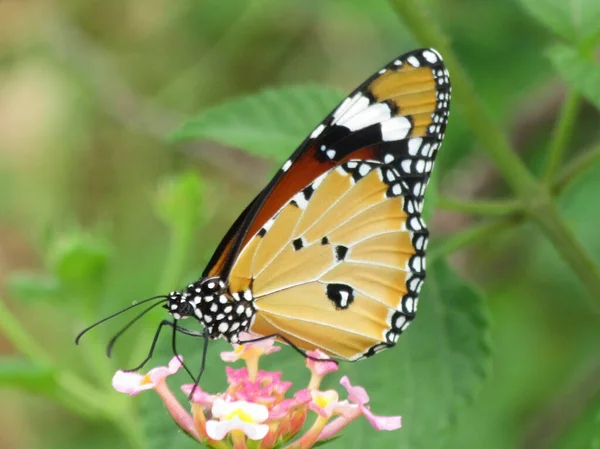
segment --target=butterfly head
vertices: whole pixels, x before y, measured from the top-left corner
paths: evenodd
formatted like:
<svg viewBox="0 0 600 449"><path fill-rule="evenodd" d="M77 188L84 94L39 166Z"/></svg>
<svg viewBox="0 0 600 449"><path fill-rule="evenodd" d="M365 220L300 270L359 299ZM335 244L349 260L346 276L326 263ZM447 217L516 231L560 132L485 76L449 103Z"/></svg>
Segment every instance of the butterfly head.
<svg viewBox="0 0 600 449"><path fill-rule="evenodd" d="M188 293L182 293L177 291L173 291L167 295L166 303L163 307L168 310L169 314L173 316L177 320L184 319L190 316L193 316L195 308L192 302L190 302L190 297Z"/></svg>
<svg viewBox="0 0 600 449"><path fill-rule="evenodd" d="M202 278L191 284L182 292L173 291L168 296L164 307L174 319L178 320L193 316L206 328L211 338L224 338L231 342L236 342L239 332L247 329L255 311L251 299L242 297L238 294L230 295L226 285L219 277Z"/></svg>

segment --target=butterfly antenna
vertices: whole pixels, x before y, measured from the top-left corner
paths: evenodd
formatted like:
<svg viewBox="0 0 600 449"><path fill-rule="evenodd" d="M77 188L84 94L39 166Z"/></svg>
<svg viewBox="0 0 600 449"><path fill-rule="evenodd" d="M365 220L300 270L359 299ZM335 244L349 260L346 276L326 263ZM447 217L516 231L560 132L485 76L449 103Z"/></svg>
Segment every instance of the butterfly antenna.
<svg viewBox="0 0 600 449"><path fill-rule="evenodd" d="M105 322L131 309L139 306L145 303L161 298L165 300L168 298L164 295L160 295L158 296L152 297L139 302L137 302L113 314L108 316L86 328L77 335L75 339L75 343L78 344L83 335L92 329Z"/></svg>
<svg viewBox="0 0 600 449"><path fill-rule="evenodd" d="M152 305L140 313L130 321L120 330L111 338L107 345L106 353L109 358L111 355L112 349L117 340L121 336L135 323L143 317L153 309L162 304L165 301L161 301Z"/></svg>

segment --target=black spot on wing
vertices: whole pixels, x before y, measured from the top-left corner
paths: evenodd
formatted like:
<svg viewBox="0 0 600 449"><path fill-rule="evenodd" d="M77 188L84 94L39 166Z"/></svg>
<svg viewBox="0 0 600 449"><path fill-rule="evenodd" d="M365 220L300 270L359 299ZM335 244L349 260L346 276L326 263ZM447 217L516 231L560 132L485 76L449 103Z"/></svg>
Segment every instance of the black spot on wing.
<svg viewBox="0 0 600 449"><path fill-rule="evenodd" d="M297 251L303 248L304 246L304 242L302 238L298 238L294 240L293 241L292 243L294 248Z"/></svg>
<svg viewBox="0 0 600 449"><path fill-rule="evenodd" d="M344 260L348 252L348 247L341 245L337 245L335 248L335 256L337 261L339 262Z"/></svg>
<svg viewBox="0 0 600 449"><path fill-rule="evenodd" d="M350 286L346 284L338 283L332 283L326 285L326 292L327 296L334 304L337 309L347 309L353 303L354 299L354 289Z"/></svg>

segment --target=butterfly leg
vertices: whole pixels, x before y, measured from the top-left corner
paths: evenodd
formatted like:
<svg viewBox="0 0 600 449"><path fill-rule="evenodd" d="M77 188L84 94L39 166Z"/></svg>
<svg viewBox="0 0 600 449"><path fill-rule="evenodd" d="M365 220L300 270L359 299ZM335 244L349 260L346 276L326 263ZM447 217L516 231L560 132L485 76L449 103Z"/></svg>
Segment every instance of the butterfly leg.
<svg viewBox="0 0 600 449"><path fill-rule="evenodd" d="M286 337L280 334L270 334L272 335L258 337L254 339L244 341L240 341L237 343L242 344L253 343L266 340L273 338L278 338L282 340L287 344L293 349L307 359L319 362L333 362L339 365L338 361L331 359L322 359L308 355L306 351L303 350L296 345Z"/></svg>
<svg viewBox="0 0 600 449"><path fill-rule="evenodd" d="M137 366L131 369L124 370L128 372L136 371L142 368L152 357L161 332L165 325L173 328L173 333L178 332L188 335L198 337L204 337L204 333L202 333L183 328L168 320L163 320L159 325L156 331L148 354L144 360ZM173 350L175 350L174 339L174 336L172 342Z"/></svg>
<svg viewBox="0 0 600 449"><path fill-rule="evenodd" d="M180 356L176 346L176 336L178 331L183 334L201 338L205 336L198 332L194 331L181 327L177 325L177 319L173 323L169 324L173 329L172 333L171 344L173 354L179 361L184 369L193 381L195 380L195 377L188 367L185 364Z"/></svg>
<svg viewBox="0 0 600 449"><path fill-rule="evenodd" d="M203 373L205 369L206 363L207 352L209 340L209 333L207 327L200 335L205 339L203 347L201 366L199 372L197 376L194 380L194 385L188 397L189 400L191 400L200 381Z"/></svg>

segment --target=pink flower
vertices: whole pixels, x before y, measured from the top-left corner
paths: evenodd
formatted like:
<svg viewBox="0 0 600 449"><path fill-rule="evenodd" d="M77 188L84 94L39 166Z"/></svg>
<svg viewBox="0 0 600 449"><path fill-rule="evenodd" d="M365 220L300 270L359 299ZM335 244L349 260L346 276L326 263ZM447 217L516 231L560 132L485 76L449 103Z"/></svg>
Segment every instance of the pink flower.
<svg viewBox="0 0 600 449"><path fill-rule="evenodd" d="M319 388L321 381L326 374L337 371L338 367L337 363L333 361L318 361L310 358L306 358L306 365L311 372L311 379L309 383L309 388L314 389ZM314 358L324 360L329 360L328 355L319 349L312 351L308 351L307 355Z"/></svg>
<svg viewBox="0 0 600 449"><path fill-rule="evenodd" d="M112 382L113 388L119 392L126 393L132 396L138 394L143 391L153 389L161 382L165 380L168 376L176 373L182 365L182 360L181 356L175 356L169 363L167 367L157 367L152 369L145 375L133 372L117 371L114 376Z"/></svg>
<svg viewBox="0 0 600 449"><path fill-rule="evenodd" d="M234 351L222 352L220 355L223 361L228 362L234 362L241 359L245 361L248 369L248 375L252 381L254 380L258 371L258 361L261 356L270 354L278 351L282 348L275 346L274 347L275 339L271 338L250 343L242 344L233 344ZM259 337L250 333L242 332L239 339L242 341L250 341Z"/></svg>
<svg viewBox="0 0 600 449"><path fill-rule="evenodd" d="M115 390L128 394L132 396L146 390L155 390L165 405L174 420L182 430L194 438L200 438L193 419L189 414L181 405L170 390L166 382L168 376L176 373L182 365L183 361L182 356L175 356L169 363L167 367L157 367L152 369L145 375L132 372L125 372L120 370L115 373L112 383Z"/></svg>
<svg viewBox="0 0 600 449"><path fill-rule="evenodd" d="M311 371L311 372L320 376L323 376L329 373L334 372L338 370L338 364L334 361L330 360L329 355L318 349L314 351L308 351L307 355L314 358L324 360L322 361L318 361L310 358L306 358L306 365Z"/></svg>
<svg viewBox="0 0 600 449"><path fill-rule="evenodd" d="M275 341L274 337L269 339L261 340L256 342L244 344L233 344L234 351L222 352L220 355L223 361L228 362L234 362L241 359L245 360L250 357L254 357L256 355L267 355L280 350L281 348L277 346L274 346ZM240 341L246 341L255 339L259 337L253 334L245 332L241 332L240 335Z"/></svg>
<svg viewBox="0 0 600 449"><path fill-rule="evenodd" d="M290 409L294 408L299 403L294 399L284 399L284 400L274 405L269 411L269 419L274 419L276 420L284 418L289 413Z"/></svg>
<svg viewBox="0 0 600 449"><path fill-rule="evenodd" d="M300 390L291 397L286 397L292 384L282 379L282 372L271 372L257 369L260 356L277 351L272 341L236 346L236 351L221 354L225 360L244 360L247 366L240 369L226 368L228 387L224 393L209 394L199 386L188 383L180 387L188 396L193 392L189 406L183 407L170 390L165 378L177 371L183 365L180 357L173 358L166 367L158 367L151 370L146 375L118 371L113 378L113 384L116 390L132 395L147 390L154 390L162 400L174 420L185 432L204 446L214 449L274 449L309 449L321 441L335 435L356 418L364 416L376 430L394 430L401 426L400 416L386 417L374 415L368 405L369 397L363 387L351 385L347 377L343 377L340 382L348 391L348 400L340 400L335 390L322 391L318 388L324 376L338 369L337 364L327 359L326 354L320 351L308 352L311 356L324 361L307 360L306 365L312 374L309 386Z"/></svg>
<svg viewBox="0 0 600 449"><path fill-rule="evenodd" d="M352 386L347 376L343 376L339 383L345 387L348 392L348 397L350 401L357 405L360 409L362 414L376 430L398 430L401 426L401 416L395 416L387 417L374 415L366 404L368 403L370 399L364 388L359 386Z"/></svg>
<svg viewBox="0 0 600 449"><path fill-rule="evenodd" d="M248 370L244 368L237 370L227 367L226 369L229 386L228 394L238 400L260 403L267 405L275 403L284 398L284 395L291 386L291 382L281 381L281 373L266 372L261 370L257 373L254 380L251 380L248 374Z"/></svg>
<svg viewBox="0 0 600 449"><path fill-rule="evenodd" d="M181 390L188 396L189 396L193 389L194 393L191 399L192 403L211 407L214 402L223 395L214 395L207 393L202 390L200 386L195 386L194 390L194 384L185 384L181 386Z"/></svg>
<svg viewBox="0 0 600 449"><path fill-rule="evenodd" d="M338 404L338 400L339 398L337 392L333 390L330 390L323 392L316 390L311 390L310 392L312 400L309 404L309 408L314 411L318 413L321 417L328 418L332 416L335 409Z"/></svg>

